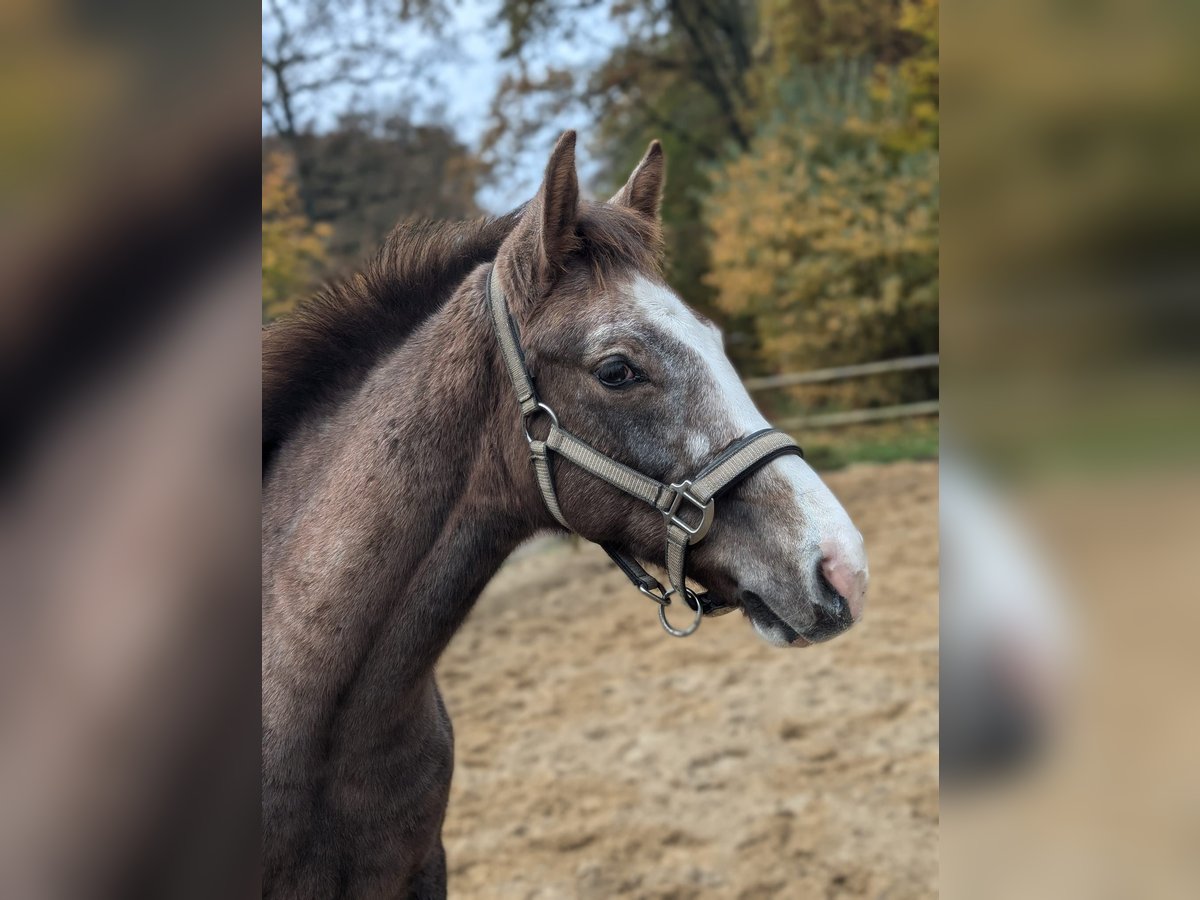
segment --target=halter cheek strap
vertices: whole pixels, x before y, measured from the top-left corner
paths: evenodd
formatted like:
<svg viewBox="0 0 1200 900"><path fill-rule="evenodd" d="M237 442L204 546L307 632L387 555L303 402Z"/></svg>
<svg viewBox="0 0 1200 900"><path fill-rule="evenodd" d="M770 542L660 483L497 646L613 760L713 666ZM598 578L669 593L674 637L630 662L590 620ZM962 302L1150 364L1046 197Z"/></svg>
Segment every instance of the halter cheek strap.
<svg viewBox="0 0 1200 900"><path fill-rule="evenodd" d="M605 455L560 426L555 411L540 401L526 366L518 334L493 265L488 277L486 293L493 326L518 402L537 482L546 506L554 519L568 531L573 531L559 505L554 483L552 455L561 457L595 477L657 509L664 517L666 528L665 563L671 588L667 589L632 558L611 544L600 545L640 592L658 603L660 621L669 634L683 638L698 629L702 617L725 614L735 607L709 599L707 592L697 593L686 585L687 548L704 540L714 520L716 499L766 464L783 455L803 455L802 450L789 436L773 429L765 429L739 439L716 456L694 478L667 485ZM681 629L670 625L665 612L675 594L695 613L690 625ZM544 439L533 438L529 424L540 415L549 419L549 432Z"/></svg>

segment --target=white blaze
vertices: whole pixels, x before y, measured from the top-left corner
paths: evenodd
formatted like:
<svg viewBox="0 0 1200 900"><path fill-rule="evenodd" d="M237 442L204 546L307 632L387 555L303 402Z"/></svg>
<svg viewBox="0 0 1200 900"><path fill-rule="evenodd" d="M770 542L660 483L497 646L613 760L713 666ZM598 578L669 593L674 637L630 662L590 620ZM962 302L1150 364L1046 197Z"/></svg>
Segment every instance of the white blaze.
<svg viewBox="0 0 1200 900"><path fill-rule="evenodd" d="M635 301L651 321L673 334L681 343L695 350L705 365L713 387L717 405L721 407L736 431L744 435L770 426L754 404L724 351L720 330L712 323L704 323L667 287L639 275L633 283L632 292Z"/></svg>

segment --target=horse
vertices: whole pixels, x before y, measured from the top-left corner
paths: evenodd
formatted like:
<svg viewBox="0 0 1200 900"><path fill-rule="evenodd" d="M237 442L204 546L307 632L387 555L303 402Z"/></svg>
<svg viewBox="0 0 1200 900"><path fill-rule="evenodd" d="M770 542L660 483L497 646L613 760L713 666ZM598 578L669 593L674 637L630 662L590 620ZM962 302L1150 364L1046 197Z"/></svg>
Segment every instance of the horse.
<svg viewBox="0 0 1200 900"><path fill-rule="evenodd" d="M508 216L455 225L401 225L364 271L320 294L263 334L262 879L264 897L444 897L447 863L441 837L453 765L452 727L434 677L435 663L500 565L517 546L540 532L571 530L606 547L643 593L688 615L738 607L761 637L776 646L803 646L839 635L862 615L868 577L863 539L840 504L787 438L771 432L726 357L720 330L675 295L662 277L660 204L666 164L660 143L653 142L622 188L607 203L580 199L574 132L557 141L536 196ZM686 574L672 561L672 588L658 590L638 562L664 562L664 524L688 552Z"/></svg>

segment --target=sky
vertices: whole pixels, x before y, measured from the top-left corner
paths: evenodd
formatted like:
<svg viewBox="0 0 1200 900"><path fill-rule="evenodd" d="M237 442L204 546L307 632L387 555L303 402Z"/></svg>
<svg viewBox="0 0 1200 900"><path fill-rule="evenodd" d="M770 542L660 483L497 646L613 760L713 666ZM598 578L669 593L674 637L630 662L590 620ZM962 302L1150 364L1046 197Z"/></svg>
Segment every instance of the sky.
<svg viewBox="0 0 1200 900"><path fill-rule="evenodd" d="M445 27L446 40L439 42L416 24L396 23L394 36L406 58L421 59L420 78L399 78L381 81L362 91L328 91L311 110L318 129L331 127L339 114L355 104L385 112L405 109L414 121L446 123L468 145L476 150L486 130L492 100L502 77L514 64L499 58L506 39L505 27L496 20L501 0L458 0ZM588 150L588 120L581 109L559 121L545 123L529 146L521 149L510 174L502 183L483 186L477 199L481 207L491 213L503 213L530 198L536 190L546 161L558 135L569 127L579 131L578 158L584 193L588 194L588 177L597 167ZM533 76L553 65L588 70L602 62L623 38L604 5L576 14L572 22L587 40L543 40L527 54ZM264 41L269 40L269 22L264 22ZM285 9L298 0L285 0ZM355 27L349 18L347 28Z"/></svg>

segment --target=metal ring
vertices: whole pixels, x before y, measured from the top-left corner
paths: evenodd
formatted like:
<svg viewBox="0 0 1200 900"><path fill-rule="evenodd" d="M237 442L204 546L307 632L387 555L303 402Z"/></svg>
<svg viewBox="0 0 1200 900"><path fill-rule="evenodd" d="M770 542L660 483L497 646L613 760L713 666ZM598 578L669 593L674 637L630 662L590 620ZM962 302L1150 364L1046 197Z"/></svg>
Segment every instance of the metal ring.
<svg viewBox="0 0 1200 900"><path fill-rule="evenodd" d="M703 615L703 611L697 595L690 588L684 587L685 594L696 603L694 620L687 629L676 629L668 621L665 610L671 595L678 592L673 588L664 593L664 598L667 602L659 606L658 613L661 625L671 635L677 637L686 637L692 634L699 628Z"/></svg>
<svg viewBox="0 0 1200 900"><path fill-rule="evenodd" d="M539 412L543 412L549 416L554 427L558 427L559 423L556 415L552 409L544 403L538 402L536 407L522 416L522 425L525 438L528 443L532 443L534 439L530 433L528 425L530 417L537 415Z"/></svg>

